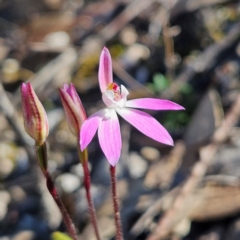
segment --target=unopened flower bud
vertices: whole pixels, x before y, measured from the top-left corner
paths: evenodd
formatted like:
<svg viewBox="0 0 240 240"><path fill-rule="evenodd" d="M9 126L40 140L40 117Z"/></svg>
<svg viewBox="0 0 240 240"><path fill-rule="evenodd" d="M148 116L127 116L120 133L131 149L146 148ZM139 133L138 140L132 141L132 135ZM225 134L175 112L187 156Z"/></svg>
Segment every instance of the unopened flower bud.
<svg viewBox="0 0 240 240"><path fill-rule="evenodd" d="M60 95L67 119L68 124L70 129L74 135L76 135L79 139L80 130L83 123L86 119L86 113L79 97L73 84L68 85L64 84L63 88L60 89Z"/></svg>
<svg viewBox="0 0 240 240"><path fill-rule="evenodd" d="M49 133L49 128L47 116L44 108L37 96L30 83L23 83L21 87L22 103L22 107L24 122L25 129L28 134L36 141L36 145L39 146L43 144L46 140L47 137Z"/></svg>

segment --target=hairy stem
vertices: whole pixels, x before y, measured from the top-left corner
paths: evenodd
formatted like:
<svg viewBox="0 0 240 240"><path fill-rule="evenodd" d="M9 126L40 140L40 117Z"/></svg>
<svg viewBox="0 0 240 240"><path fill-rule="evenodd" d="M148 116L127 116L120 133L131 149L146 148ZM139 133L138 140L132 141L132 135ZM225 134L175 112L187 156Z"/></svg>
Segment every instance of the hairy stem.
<svg viewBox="0 0 240 240"><path fill-rule="evenodd" d="M122 228L121 219L119 208L117 193L116 178L116 167L110 165L111 182L112 196L114 210L114 214L116 229L116 240L123 240Z"/></svg>
<svg viewBox="0 0 240 240"><path fill-rule="evenodd" d="M40 146L36 146L36 152L38 160L38 162L43 173L46 179L46 184L49 192L53 198L58 207L61 212L63 219L63 221L66 227L69 234L72 238L74 240L78 240L77 235L75 227L63 203L60 199L53 181L48 171L47 166L47 154L46 145L44 142L44 144Z"/></svg>
<svg viewBox="0 0 240 240"><path fill-rule="evenodd" d="M74 224L73 223L63 203L59 197L55 187L52 179L48 172L47 171L46 180L47 187L54 200L58 206L62 214L63 220L69 234L73 239L74 240L78 240L77 235Z"/></svg>
<svg viewBox="0 0 240 240"><path fill-rule="evenodd" d="M87 149L86 149L82 151L81 152L79 148L80 161L81 161L84 173L84 184L86 193L86 197L88 202L88 205L90 216L91 221L94 229L95 235L97 240L101 240L97 222L96 214L92 198L90 189L91 187L91 181L90 174L88 166L88 154Z"/></svg>

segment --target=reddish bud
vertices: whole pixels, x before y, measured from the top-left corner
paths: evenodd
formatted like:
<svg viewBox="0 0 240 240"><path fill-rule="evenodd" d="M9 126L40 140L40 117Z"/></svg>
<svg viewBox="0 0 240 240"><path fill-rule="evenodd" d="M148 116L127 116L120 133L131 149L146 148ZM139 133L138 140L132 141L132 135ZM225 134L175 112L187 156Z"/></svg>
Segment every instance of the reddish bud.
<svg viewBox="0 0 240 240"><path fill-rule="evenodd" d="M36 141L36 145L39 146L43 144L46 140L47 137L49 133L49 129L47 116L45 110L42 105L37 96L30 83L23 83L21 87L22 103L22 107L24 122L25 129L28 134Z"/></svg>
<svg viewBox="0 0 240 240"><path fill-rule="evenodd" d="M86 113L81 101L79 97L73 84L68 85L64 84L63 88L60 89L60 95L67 119L67 120L69 127L73 134L79 137L80 130L83 123L86 119Z"/></svg>

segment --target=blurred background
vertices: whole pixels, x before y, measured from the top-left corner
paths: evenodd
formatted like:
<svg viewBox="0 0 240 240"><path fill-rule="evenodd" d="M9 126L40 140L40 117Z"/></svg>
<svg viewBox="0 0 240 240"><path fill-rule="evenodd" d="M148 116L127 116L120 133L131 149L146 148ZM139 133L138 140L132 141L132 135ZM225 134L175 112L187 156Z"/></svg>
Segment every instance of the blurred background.
<svg viewBox="0 0 240 240"><path fill-rule="evenodd" d="M45 181L35 159L34 143L24 132L19 88L22 82L31 82L36 92L46 109L49 118L50 132L48 139L49 165L50 172L56 183L59 193L79 231L79 239L95 240L89 220L83 184L83 174L76 147L77 141L68 128L60 100L58 89L65 83L74 83L89 116L103 107L97 76L99 56L103 46L107 46L113 58L114 81L127 87L130 92L129 98L150 97L169 99L185 107L186 111L172 112L160 112L148 111L167 128L176 143L174 147L165 146L148 138L120 119L123 142L122 156L117 166L119 182L118 187L125 240L155 240L159 239L182 240L240 240L240 133L239 129L240 105L240 2L236 0L118 0L92 1L88 0L0 0L0 240L48 240L53 231L65 231L59 211L46 189ZM100 150L98 141L95 137L89 148L89 156L92 181L92 192L103 240L114 240L115 230L112 212L108 163Z"/></svg>

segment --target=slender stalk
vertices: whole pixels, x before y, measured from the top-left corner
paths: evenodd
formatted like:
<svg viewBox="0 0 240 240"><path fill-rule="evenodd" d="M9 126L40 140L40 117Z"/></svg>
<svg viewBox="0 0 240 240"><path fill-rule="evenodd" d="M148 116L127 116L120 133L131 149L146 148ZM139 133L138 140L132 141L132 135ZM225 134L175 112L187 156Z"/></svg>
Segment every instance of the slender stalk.
<svg viewBox="0 0 240 240"><path fill-rule="evenodd" d="M60 199L53 181L48 171L47 166L47 154L46 145L44 142L44 144L40 146L36 146L36 152L38 160L38 162L43 173L46 179L46 184L49 192L53 198L58 207L61 212L63 219L63 221L66 227L69 234L72 238L74 240L78 240L77 235L75 227L63 203Z"/></svg>
<svg viewBox="0 0 240 240"><path fill-rule="evenodd" d="M90 174L88 166L88 153L87 149L86 149L82 151L81 152L79 147L79 151L80 161L81 161L84 173L84 184L86 193L86 197L88 202L88 205L90 216L91 221L94 229L95 235L97 240L101 240L100 233L99 233L97 221L96 214L92 198L90 189L91 187L91 181Z"/></svg>
<svg viewBox="0 0 240 240"><path fill-rule="evenodd" d="M116 178L116 167L110 165L111 184L112 193L112 197L114 210L114 214L116 229L116 240L123 240L122 228L121 219L119 208L117 193Z"/></svg>
<svg viewBox="0 0 240 240"><path fill-rule="evenodd" d="M63 203L59 197L55 187L52 179L48 172L47 171L47 176L46 181L47 187L54 200L58 206L62 214L64 223L70 236L75 240L79 239L77 237L77 236L76 232L75 227L66 209Z"/></svg>

